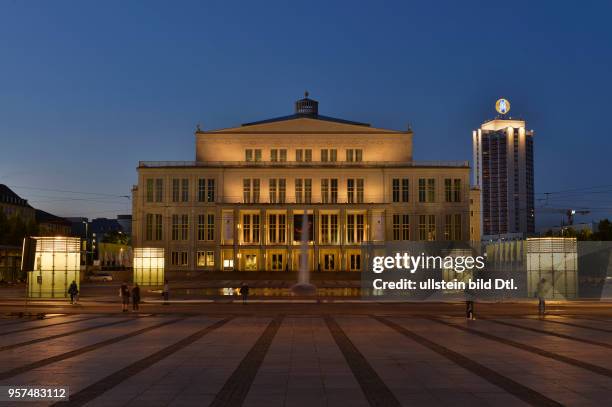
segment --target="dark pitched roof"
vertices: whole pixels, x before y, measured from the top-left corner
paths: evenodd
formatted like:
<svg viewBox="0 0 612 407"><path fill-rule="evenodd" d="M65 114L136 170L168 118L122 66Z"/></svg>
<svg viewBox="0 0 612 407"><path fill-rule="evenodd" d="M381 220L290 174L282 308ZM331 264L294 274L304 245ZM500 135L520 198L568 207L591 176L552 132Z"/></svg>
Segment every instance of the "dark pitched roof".
<svg viewBox="0 0 612 407"><path fill-rule="evenodd" d="M35 209L35 218L37 223L52 223L63 224L68 226L72 226L71 222L66 219L49 213L38 209Z"/></svg>
<svg viewBox="0 0 612 407"><path fill-rule="evenodd" d="M0 202L16 205L29 207L27 200L22 198L19 196L7 186L4 184L0 184Z"/></svg>
<svg viewBox="0 0 612 407"><path fill-rule="evenodd" d="M268 123L291 120L303 118L307 118L324 121L361 126L370 126L370 124L337 118L327 116L319 115L318 110L318 101L315 100L308 97L309 93L305 92L304 98L300 99L295 102L294 113L295 114L268 119L242 124L242 126L248 126Z"/></svg>
<svg viewBox="0 0 612 407"><path fill-rule="evenodd" d="M339 123L369 127L371 124L337 118L321 115L305 114L295 113L295 114L273 118L252 122L242 124L241 126L249 126L268 123L291 120L303 118L307 118L312 119Z"/></svg>

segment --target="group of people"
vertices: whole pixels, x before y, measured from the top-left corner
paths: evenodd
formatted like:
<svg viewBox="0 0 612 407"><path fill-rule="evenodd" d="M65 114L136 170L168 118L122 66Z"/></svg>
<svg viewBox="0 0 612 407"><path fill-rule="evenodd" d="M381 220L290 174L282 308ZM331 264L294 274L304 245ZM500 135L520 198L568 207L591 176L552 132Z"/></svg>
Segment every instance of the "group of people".
<svg viewBox="0 0 612 407"><path fill-rule="evenodd" d="M128 312L129 305L131 297L132 305L132 311L139 311L140 295L140 288L136 282L131 288L124 282L119 289L119 295L122 299L122 312Z"/></svg>

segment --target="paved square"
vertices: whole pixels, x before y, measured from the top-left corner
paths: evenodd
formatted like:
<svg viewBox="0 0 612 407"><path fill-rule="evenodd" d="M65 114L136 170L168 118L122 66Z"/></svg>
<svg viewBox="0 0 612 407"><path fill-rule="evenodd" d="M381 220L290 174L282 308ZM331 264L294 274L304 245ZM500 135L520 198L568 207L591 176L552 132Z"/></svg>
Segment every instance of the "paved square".
<svg viewBox="0 0 612 407"><path fill-rule="evenodd" d="M612 393L612 318L604 316L548 316L544 319L528 316L490 316L473 321L448 315L368 314L244 314L184 314L171 312L163 314L60 314L44 320L0 319L0 386L70 386L71 400L56 405L79 406L323 406L466 405L585 405L602 406ZM36 402L29 405L49 405L53 402Z"/></svg>

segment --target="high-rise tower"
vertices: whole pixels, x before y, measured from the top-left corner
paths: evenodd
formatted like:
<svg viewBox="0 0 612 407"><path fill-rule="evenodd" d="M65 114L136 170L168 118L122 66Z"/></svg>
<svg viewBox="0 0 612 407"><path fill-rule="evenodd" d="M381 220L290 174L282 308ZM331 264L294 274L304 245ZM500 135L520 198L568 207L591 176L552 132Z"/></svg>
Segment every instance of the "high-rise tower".
<svg viewBox="0 0 612 407"><path fill-rule="evenodd" d="M505 99L499 99L496 103L496 109L499 114L495 119L483 123L479 129L473 131L473 155L474 159L473 184L481 189L482 233L484 239L506 237L518 234L526 235L534 233L534 178L533 155L533 131L526 130L526 121L509 117L510 103Z"/></svg>

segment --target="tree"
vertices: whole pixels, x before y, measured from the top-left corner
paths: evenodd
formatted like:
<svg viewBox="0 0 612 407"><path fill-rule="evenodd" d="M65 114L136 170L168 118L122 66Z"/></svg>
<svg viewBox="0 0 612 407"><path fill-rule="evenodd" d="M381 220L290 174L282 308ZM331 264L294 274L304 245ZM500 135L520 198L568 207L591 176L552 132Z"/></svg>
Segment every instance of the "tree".
<svg viewBox="0 0 612 407"><path fill-rule="evenodd" d="M104 243L112 243L117 244L128 245L129 243L129 237L124 233L120 231L110 231L105 234L102 239L103 244Z"/></svg>
<svg viewBox="0 0 612 407"><path fill-rule="evenodd" d="M598 224L597 232L593 233L593 240L608 241L612 241L612 223L608 218L601 220Z"/></svg>

